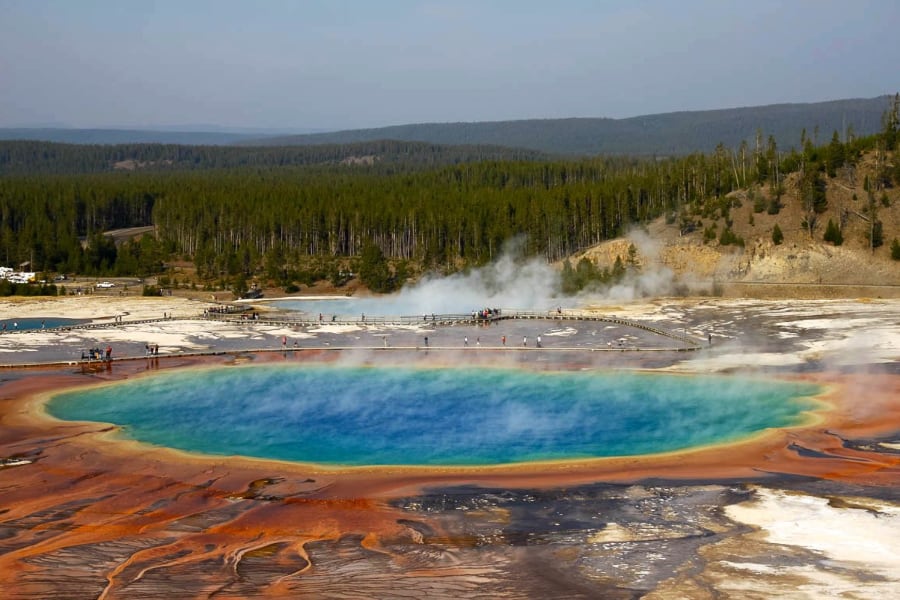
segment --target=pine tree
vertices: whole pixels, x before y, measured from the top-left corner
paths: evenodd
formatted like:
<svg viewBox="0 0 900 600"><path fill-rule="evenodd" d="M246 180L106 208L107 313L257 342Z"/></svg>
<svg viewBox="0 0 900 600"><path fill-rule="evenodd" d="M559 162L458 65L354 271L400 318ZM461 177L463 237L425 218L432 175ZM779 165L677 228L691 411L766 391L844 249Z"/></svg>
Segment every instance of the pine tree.
<svg viewBox="0 0 900 600"><path fill-rule="evenodd" d="M578 291L590 285L598 279L597 270L593 262L586 257L582 257L577 264L575 268L575 275Z"/></svg>
<svg viewBox="0 0 900 600"><path fill-rule="evenodd" d="M883 126L882 135L885 145L885 149L889 151L896 148L898 139L898 131L900 131L900 92L892 98L890 106L885 112L882 117L882 124Z"/></svg>
<svg viewBox="0 0 900 600"><path fill-rule="evenodd" d="M387 260L382 250L374 242L368 242L364 248L360 259L359 274L360 281L368 287L372 291L381 293L393 291L394 287L394 283L392 279Z"/></svg>
<svg viewBox="0 0 900 600"><path fill-rule="evenodd" d="M775 245L779 245L782 244L784 237L782 232L777 222L774 226L772 234L772 240Z"/></svg>
<svg viewBox="0 0 900 600"><path fill-rule="evenodd" d="M611 276L613 281L619 281L624 278L626 273L626 269L621 257L617 255L616 260L613 266Z"/></svg>
<svg viewBox="0 0 900 600"><path fill-rule="evenodd" d="M873 221L870 232L870 241L872 250L883 245L884 241L883 236L883 222L874 218Z"/></svg>
<svg viewBox="0 0 900 600"><path fill-rule="evenodd" d="M579 291L580 288L576 274L568 258L563 261L563 267L561 277L561 289L564 294L573 294Z"/></svg>
<svg viewBox="0 0 900 600"><path fill-rule="evenodd" d="M826 241L830 242L835 246L840 246L843 242L842 234L838 226L830 219L829 219L823 239Z"/></svg>
<svg viewBox="0 0 900 600"><path fill-rule="evenodd" d="M837 169L843 166L845 159L845 153L844 146L840 141L838 132L834 131L831 142L827 148L826 169L828 176L833 178L837 176Z"/></svg>
<svg viewBox="0 0 900 600"><path fill-rule="evenodd" d="M249 290L246 278L241 272L234 278L232 285L232 292L236 298L240 298L244 296L247 292Z"/></svg>

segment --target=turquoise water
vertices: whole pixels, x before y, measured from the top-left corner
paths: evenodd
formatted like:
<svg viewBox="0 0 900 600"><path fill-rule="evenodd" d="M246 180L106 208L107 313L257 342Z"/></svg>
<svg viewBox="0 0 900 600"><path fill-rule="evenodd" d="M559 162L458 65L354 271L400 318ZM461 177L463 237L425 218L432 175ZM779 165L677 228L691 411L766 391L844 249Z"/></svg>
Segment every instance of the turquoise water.
<svg viewBox="0 0 900 600"><path fill-rule="evenodd" d="M266 365L170 372L110 386L57 395L48 405L49 413L61 419L107 422L122 425L125 436L153 444L206 454L234 455L338 465L489 465L528 461L650 454L739 439L764 429L799 424L819 388L805 384L727 377L697 377L611 372L535 372L489 368L430 369L285 365Z"/></svg>
<svg viewBox="0 0 900 600"><path fill-rule="evenodd" d="M0 319L0 330L2 330L5 324L7 331L26 330L72 326L85 322L83 319L72 319L51 317L45 318L35 317L37 318L27 318L17 319L13 318L5 319Z"/></svg>

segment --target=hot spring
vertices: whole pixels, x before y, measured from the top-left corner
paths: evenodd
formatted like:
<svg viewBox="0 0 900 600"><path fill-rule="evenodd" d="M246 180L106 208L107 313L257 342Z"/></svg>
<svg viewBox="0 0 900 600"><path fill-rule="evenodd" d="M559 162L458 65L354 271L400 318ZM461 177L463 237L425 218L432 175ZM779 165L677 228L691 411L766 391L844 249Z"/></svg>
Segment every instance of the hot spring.
<svg viewBox="0 0 900 600"><path fill-rule="evenodd" d="M88 321L84 319L78 319L51 317L44 318L38 317L15 319L17 318L0 319L0 329L7 331L43 329L49 329L61 327L68 327L80 324Z"/></svg>
<svg viewBox="0 0 900 600"><path fill-rule="evenodd" d="M124 436L143 442L193 452L217 455L236 455L330 465L493 465L535 461L570 460L658 453L739 440L769 428L799 425L817 404L813 397L820 389L808 384L746 378L610 372L541 372L496 368L400 368L317 365L263 365L169 372L107 386L58 394L47 404L48 413L60 419L118 424Z"/></svg>

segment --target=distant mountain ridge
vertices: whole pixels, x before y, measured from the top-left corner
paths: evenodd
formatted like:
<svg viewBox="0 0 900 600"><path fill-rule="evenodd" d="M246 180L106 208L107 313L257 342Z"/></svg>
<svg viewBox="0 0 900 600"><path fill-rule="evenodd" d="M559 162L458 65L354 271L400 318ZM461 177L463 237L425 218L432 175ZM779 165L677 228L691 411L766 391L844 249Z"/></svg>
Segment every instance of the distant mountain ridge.
<svg viewBox="0 0 900 600"><path fill-rule="evenodd" d="M106 145L129 144L167 144L201 146L219 145L234 145L241 142L256 140L265 137L288 135L284 129L230 127L205 124L177 126L150 126L143 128L75 128L64 126L31 126L0 128L0 141L34 141L76 144L97 144ZM293 128L289 135L304 135L326 132L330 130L307 128Z"/></svg>
<svg viewBox="0 0 900 600"><path fill-rule="evenodd" d="M761 130L765 139L772 134L780 148L800 147L801 133L805 128L810 139L823 143L836 131L842 134L850 127L858 137L880 131L882 115L889 105L889 95L868 99L849 99L815 103L769 105L765 106L656 114L622 119L596 118L541 119L508 121L457 123L427 123L258 139L238 143L258 145L296 145L341 144L387 139L451 145L497 145L529 149L552 154L579 155L678 155L696 152L711 152L720 142L727 147L737 147L744 141L754 144L757 131Z"/></svg>
<svg viewBox="0 0 900 600"><path fill-rule="evenodd" d="M421 142L446 146L499 146L556 155L608 155L663 156L713 151L719 143L734 149L744 142L753 145L758 131L766 138L772 134L781 150L799 146L803 129L814 143L825 143L835 130L842 134L851 129L859 137L880 131L882 116L889 105L891 95L866 99L847 99L813 103L776 104L763 106L665 113L620 119L602 118L573 118L478 122L410 124L376 128L290 135L276 135L248 130L187 131L151 129L0 128L0 140L26 140L78 144L173 144L189 146L289 146L340 145L389 140L405 142Z"/></svg>
<svg viewBox="0 0 900 600"><path fill-rule="evenodd" d="M146 129L116 129L92 128L88 129L72 128L0 128L0 140L17 141L36 141L75 144L101 144L105 145L122 144L167 144L190 145L232 145L243 142L259 139L260 133L241 133L217 131L162 131Z"/></svg>

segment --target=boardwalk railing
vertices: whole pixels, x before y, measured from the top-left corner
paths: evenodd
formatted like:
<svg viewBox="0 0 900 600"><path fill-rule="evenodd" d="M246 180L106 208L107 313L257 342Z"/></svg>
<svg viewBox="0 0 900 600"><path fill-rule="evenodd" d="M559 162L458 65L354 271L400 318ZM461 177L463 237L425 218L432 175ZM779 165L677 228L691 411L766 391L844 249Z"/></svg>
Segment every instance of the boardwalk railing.
<svg viewBox="0 0 900 600"><path fill-rule="evenodd" d="M599 315L592 312L556 309L545 311L531 311L511 309L495 309L486 316L480 312L385 316L362 315L357 316L343 315L314 316L301 313L295 316L287 314L270 315L254 313L225 311L221 312L207 311L192 317L170 316L150 319L116 320L105 322L68 325L39 330L33 329L11 330L1 332L6 334L42 331L59 331L88 330L156 323L179 320L197 320L202 319L235 324L251 325L256 324L275 325L294 328L336 325L342 326L353 325L407 326L418 325L438 327L487 324L507 320L591 321L607 323L640 329L681 342L689 349L699 349L700 343L696 338L643 323L613 316Z"/></svg>
<svg viewBox="0 0 900 600"><path fill-rule="evenodd" d="M486 324L506 320L524 320L585 321L603 322L640 329L681 342L691 347L699 347L698 339L689 336L635 321L583 311L564 310L532 311L509 309L502 309L485 316L481 313L453 313L418 315L381 316L361 315L357 316L341 315L326 315L320 320L318 316L302 315L295 316L281 315L276 316L264 315L252 319L249 314L236 319L233 315L210 314L207 318L234 323L261 323L291 327L310 327L319 325L323 326L331 324L344 326L349 325L363 326L368 325L401 326L420 325L445 326Z"/></svg>

